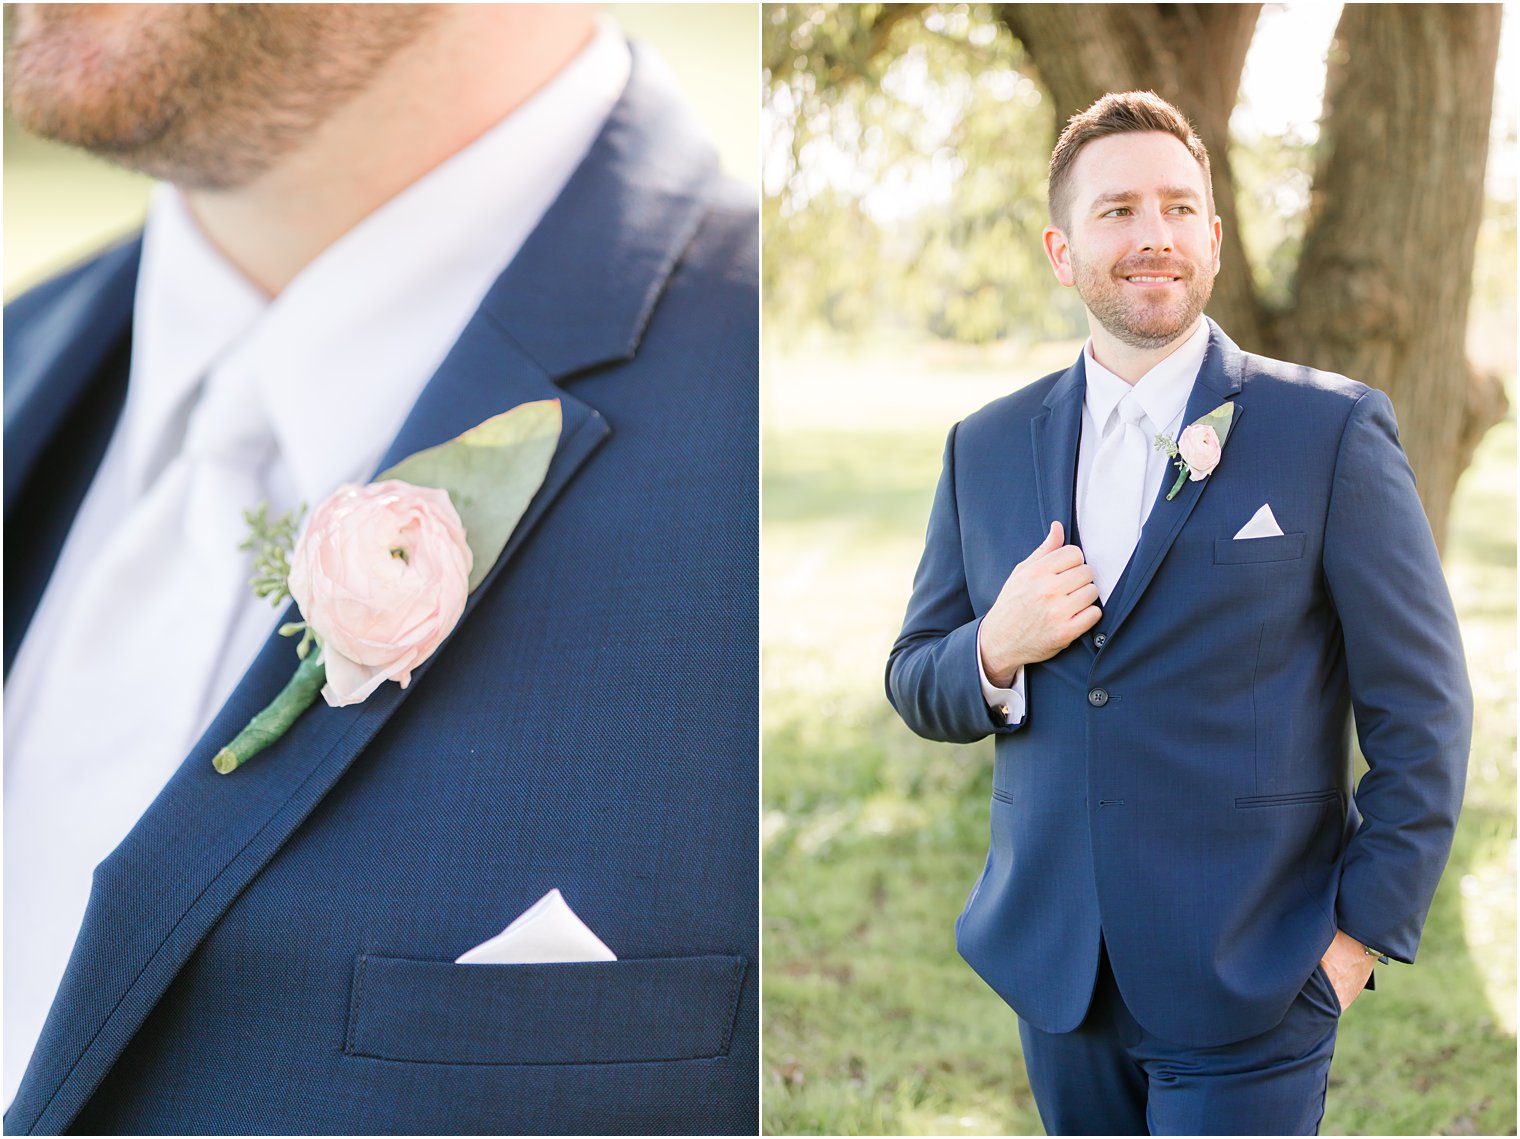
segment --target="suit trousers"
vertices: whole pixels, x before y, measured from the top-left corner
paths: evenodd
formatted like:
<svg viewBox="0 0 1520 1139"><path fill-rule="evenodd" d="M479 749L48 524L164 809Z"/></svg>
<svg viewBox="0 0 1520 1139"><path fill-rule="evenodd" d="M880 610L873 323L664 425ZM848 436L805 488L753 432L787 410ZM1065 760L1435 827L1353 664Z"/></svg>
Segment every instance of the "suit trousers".
<svg viewBox="0 0 1520 1139"><path fill-rule="evenodd" d="M1172 1044L1146 1031L1125 1006L1104 946L1091 1005L1082 1023L1070 1033L1046 1033L1019 1019L1027 1071L1042 1121L1049 1135L1314 1135L1321 1121L1340 1008L1339 1001L1323 968L1317 965L1281 1023L1264 1033L1227 1045L1199 1048Z"/></svg>

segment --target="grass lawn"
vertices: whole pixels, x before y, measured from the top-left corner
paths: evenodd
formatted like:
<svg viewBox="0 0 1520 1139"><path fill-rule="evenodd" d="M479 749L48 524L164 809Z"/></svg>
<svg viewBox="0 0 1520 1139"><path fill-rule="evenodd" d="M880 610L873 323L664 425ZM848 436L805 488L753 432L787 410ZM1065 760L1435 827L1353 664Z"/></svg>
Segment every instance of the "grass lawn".
<svg viewBox="0 0 1520 1139"><path fill-rule="evenodd" d="M763 635L764 763L764 1128L770 1134L1041 1134L1023 1068L1014 1014L956 956L951 926L985 857L992 743L958 747L921 742L899 722L882 695L882 665L902 618L949 424L997 395L1075 358L1075 343L1018 356L882 345L863 355L801 350L765 360ZM1499 1134L1515 1132L1515 426L1513 418L1488 434L1459 490L1447 559L1478 702L1467 802L1453 857L1432 911L1416 967L1382 966L1377 994L1356 1004L1341 1025L1323 1134Z"/></svg>

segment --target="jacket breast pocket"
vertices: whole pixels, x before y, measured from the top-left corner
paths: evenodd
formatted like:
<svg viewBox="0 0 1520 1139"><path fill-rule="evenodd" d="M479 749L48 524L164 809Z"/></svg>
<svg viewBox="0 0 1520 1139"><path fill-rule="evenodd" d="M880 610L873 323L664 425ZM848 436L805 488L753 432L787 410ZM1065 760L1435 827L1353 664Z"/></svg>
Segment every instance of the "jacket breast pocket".
<svg viewBox="0 0 1520 1139"><path fill-rule="evenodd" d="M1217 538L1214 544L1214 564L1241 564L1291 560L1303 557L1306 541L1306 534L1301 532L1249 539Z"/></svg>
<svg viewBox="0 0 1520 1139"><path fill-rule="evenodd" d="M529 1065L653 1062L718 1058L728 1053L747 963L745 957L701 956L533 965L469 964L362 955L356 961L344 1053L373 1059L456 1064Z"/></svg>

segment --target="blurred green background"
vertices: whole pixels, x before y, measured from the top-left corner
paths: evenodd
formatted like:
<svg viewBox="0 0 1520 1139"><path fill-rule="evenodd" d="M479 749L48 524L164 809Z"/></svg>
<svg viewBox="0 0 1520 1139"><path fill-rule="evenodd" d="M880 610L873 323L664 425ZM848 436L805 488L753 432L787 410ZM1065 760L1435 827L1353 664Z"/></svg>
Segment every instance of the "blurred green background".
<svg viewBox="0 0 1520 1139"><path fill-rule="evenodd" d="M7 117L4 133L4 294L7 298L141 225L152 180L116 168L82 153L40 141L14 128ZM759 32L757 7L746 4L628 4L604 6L629 37L653 47L670 66L687 100L717 144L725 170L751 185L758 184L759 158L756 138L755 71Z"/></svg>
<svg viewBox="0 0 1520 1139"><path fill-rule="evenodd" d="M769 87L762 121L764 217L762 690L763 694L764 1130L770 1134L1041 1134L1024 1070L1014 1015L956 955L952 925L986 856L992 742L957 748L913 737L883 698L883 667L903 616L949 426L984 403L1074 361L1086 331L1079 305L1053 285L1038 246L1053 113L1017 42L990 27L985 6L937 5L938 23L900 34L894 64L818 111L805 92ZM1340 1025L1324 1134L1511 1134L1515 1132L1516 436L1513 410L1484 439L1456 494L1445 562L1460 618L1478 708L1467 796L1456 844L1414 967L1382 966L1377 994L1356 1003ZM1265 296L1289 287L1304 229L1324 60L1338 5L1268 5L1258 26L1230 134L1242 229ZM1515 401L1515 110L1502 50L1486 213L1479 241L1468 342L1472 363L1500 374ZM817 42L842 57L860 45L817 14ZM811 66L803 85L830 82L827 64Z"/></svg>

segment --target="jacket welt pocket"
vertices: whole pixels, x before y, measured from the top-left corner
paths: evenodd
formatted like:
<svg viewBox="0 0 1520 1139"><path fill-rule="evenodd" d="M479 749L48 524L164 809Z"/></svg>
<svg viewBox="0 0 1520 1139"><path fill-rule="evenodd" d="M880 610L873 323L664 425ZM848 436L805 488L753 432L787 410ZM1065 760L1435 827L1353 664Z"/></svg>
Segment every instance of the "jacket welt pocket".
<svg viewBox="0 0 1520 1139"><path fill-rule="evenodd" d="M356 961L344 1051L347 1055L387 1060L459 1064L528 1065L620 1063L709 1059L727 1055L747 964L743 957L713 955L600 962L510 965L470 964L362 955Z"/></svg>
<svg viewBox="0 0 1520 1139"><path fill-rule="evenodd" d="M1340 791L1333 789L1319 791L1239 797L1234 800L1235 807L1239 809L1304 804L1319 804L1338 800Z"/></svg>
<svg viewBox="0 0 1520 1139"><path fill-rule="evenodd" d="M1238 564L1292 560L1302 557L1305 549L1306 534L1301 532L1267 537L1245 539L1217 538L1214 544L1214 564Z"/></svg>

